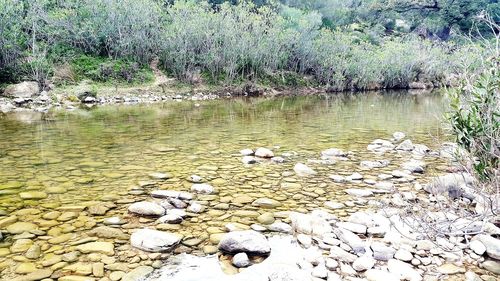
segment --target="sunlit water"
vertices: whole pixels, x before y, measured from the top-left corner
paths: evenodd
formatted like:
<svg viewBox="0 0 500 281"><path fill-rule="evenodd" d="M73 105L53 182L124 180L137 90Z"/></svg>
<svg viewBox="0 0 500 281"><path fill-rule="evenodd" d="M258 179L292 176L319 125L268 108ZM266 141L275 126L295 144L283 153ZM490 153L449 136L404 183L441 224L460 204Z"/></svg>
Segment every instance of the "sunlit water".
<svg viewBox="0 0 500 281"><path fill-rule="evenodd" d="M416 95L401 93L388 93L351 94L269 99L239 99L202 102L176 102L154 105L114 106L68 112L55 112L45 116L36 116L35 120L19 114L0 117L0 220L16 213L19 221L33 222L40 231L30 239L42 247L42 255L31 261L41 268L39 262L49 253L62 254L74 250L70 243L86 237L85 232L101 224L103 219L118 215L128 223L121 227L127 233L136 228L157 225L154 219L138 218L127 213L127 208L133 201L150 200L149 192L154 189L190 190L189 176L195 174L201 176L218 190L216 195L200 195L195 199L207 207L205 212L189 218L179 225L163 225L162 229L184 234L186 239L195 238L200 240L190 247L184 246L180 251L201 252L202 246L210 244L210 234L224 231L224 227L229 221L249 225L256 222L256 215L271 211L279 220L281 211L307 211L321 207L326 200L340 201L353 200L342 190L353 187L368 187L364 184L336 184L327 177L331 174L349 175L354 172L360 172L367 178L376 179L376 175L396 169L410 156L394 154L378 156L366 150L366 145L376 138L389 139L394 131L402 131L415 143L427 144L431 149L439 146L434 137L442 137L441 123L446 101L438 94ZM261 147L272 148L276 156L290 152L297 154L280 165L269 161L250 166L241 163L240 149ZM14 238L11 234L0 246L0 268L7 267L3 276L8 276L23 259L23 252L12 253L8 250ZM328 165L307 161L319 159L321 151L328 148L338 148L355 153L351 160ZM360 170L359 161L385 158L392 161L389 167L367 171ZM290 173L297 162L306 163L318 172L316 177L302 178ZM91 206L102 202L111 202L112 208L103 215L93 215L74 206ZM283 204L273 209L264 209L252 206L252 200L266 196L279 201ZM116 253L118 260L131 262L130 248L126 241L113 241L122 245ZM50 237L64 233L74 233L70 240L54 245L47 242ZM75 212L66 221L44 215L54 210ZM20 198L19 194L28 191L40 191L48 197L34 200ZM150 172L169 172L173 177L165 181L149 179ZM357 206L334 211L337 215L344 216L366 206ZM139 181L154 181L155 187L138 188ZM430 172L440 163L431 163ZM288 188L286 183L295 183ZM86 261L85 255L79 261Z"/></svg>

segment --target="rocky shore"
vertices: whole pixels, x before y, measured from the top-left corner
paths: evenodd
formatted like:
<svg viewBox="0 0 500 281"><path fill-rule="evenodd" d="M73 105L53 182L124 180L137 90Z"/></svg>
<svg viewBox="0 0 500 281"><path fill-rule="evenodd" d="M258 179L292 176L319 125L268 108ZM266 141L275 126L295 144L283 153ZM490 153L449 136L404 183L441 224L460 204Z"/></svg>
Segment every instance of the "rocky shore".
<svg viewBox="0 0 500 281"><path fill-rule="evenodd" d="M241 86L217 87L210 88L203 85L198 86L184 87L175 86L168 83L126 87L96 86L86 82L76 85L59 88L52 85L46 89L41 89L37 82L23 82L18 84L8 85L0 95L0 113L4 113L24 111L46 112L50 109L57 109L72 110L79 107L91 107L100 105L137 104L146 104L186 100L199 101L246 96L244 97L273 96L311 95L329 92L328 88L322 87L284 88L275 89L257 86L253 84L245 84ZM411 85L409 92L413 94L427 93L433 89L417 83Z"/></svg>

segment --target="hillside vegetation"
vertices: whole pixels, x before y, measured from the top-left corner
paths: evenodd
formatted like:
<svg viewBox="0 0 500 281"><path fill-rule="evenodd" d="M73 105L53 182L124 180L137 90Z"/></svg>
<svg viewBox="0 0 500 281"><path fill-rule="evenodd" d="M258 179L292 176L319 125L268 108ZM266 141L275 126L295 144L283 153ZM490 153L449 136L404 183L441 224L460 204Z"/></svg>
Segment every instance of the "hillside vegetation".
<svg viewBox="0 0 500 281"><path fill-rule="evenodd" d="M133 0L32 0L0 0L0 84L26 80L36 80L43 86L51 82L69 84L88 79L99 82L144 83L152 80L151 61L159 59L159 67L166 73L189 83L235 84L248 81L257 81L274 85L322 85L334 90L358 90L384 88L405 88L418 81L417 87L440 86L447 83L447 79L465 66L473 67L481 50L462 42L460 34L474 27L474 17L484 10L498 11L498 1L429 1L388 0L348 1L328 0L318 1L246 2L238 3L228 2Z"/></svg>

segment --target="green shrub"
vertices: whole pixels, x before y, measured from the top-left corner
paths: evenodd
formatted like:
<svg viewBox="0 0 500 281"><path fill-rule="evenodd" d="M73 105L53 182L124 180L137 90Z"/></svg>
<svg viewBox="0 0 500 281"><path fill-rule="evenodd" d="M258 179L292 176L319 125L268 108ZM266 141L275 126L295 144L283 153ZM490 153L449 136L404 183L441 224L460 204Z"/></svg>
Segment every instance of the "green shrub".
<svg viewBox="0 0 500 281"><path fill-rule="evenodd" d="M142 66L135 62L119 59L115 60L106 58L82 55L74 59L71 63L73 70L77 76L77 80L81 80L88 79L99 82L106 82L108 81L134 83L142 83L152 81L153 77L152 71L148 67Z"/></svg>
<svg viewBox="0 0 500 281"><path fill-rule="evenodd" d="M455 89L449 90L449 95L451 99L451 110L448 117L453 131L456 136L457 143L464 148L475 158L474 167L478 175L483 179L492 179L496 176L496 172L499 168L500 160L500 57L491 58L476 77L469 77L473 80L462 80L462 85Z"/></svg>

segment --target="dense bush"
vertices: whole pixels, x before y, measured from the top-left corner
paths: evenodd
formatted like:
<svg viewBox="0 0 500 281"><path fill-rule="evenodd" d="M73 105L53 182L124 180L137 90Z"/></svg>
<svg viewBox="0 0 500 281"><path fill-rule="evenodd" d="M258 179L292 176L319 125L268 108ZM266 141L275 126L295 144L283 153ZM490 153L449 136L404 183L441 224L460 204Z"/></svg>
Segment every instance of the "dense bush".
<svg viewBox="0 0 500 281"><path fill-rule="evenodd" d="M406 87L413 81L440 83L456 69L453 54L448 46L442 43L434 43L411 36L377 38L354 29L350 31L325 28L322 18L316 11L307 11L280 5L255 5L247 2L237 5L226 3L214 7L213 3L190 0L168 1L148 0L71 0L67 1L45 0L22 1L18 0L0 0L0 80L34 79L43 84L54 72L54 65L72 65L76 73L76 79L89 78L97 81L116 80L131 82L147 80L147 73L143 71L154 57L159 57L163 70L183 80L194 82L202 80L217 83L235 83L248 80L267 79L277 73L296 73L295 77L310 76L320 83L336 90L351 89L368 89L382 87ZM291 82L298 79L282 79Z"/></svg>

